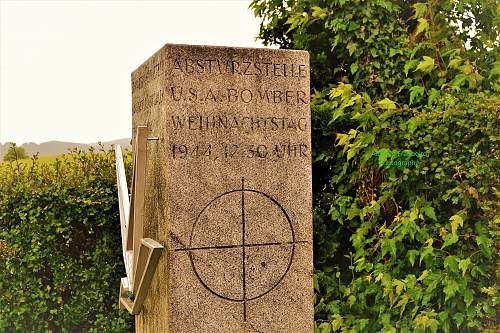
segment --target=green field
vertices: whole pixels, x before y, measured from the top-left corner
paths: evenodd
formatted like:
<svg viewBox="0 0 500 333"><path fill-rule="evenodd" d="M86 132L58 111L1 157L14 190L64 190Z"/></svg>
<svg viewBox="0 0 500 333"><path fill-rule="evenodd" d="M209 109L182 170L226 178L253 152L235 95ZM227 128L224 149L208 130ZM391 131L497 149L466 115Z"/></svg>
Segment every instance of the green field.
<svg viewBox="0 0 500 333"><path fill-rule="evenodd" d="M51 164L57 160L55 159L63 160L61 159L70 158L74 158L75 154L65 154L63 155L40 156L37 159L38 163L45 164ZM33 163L33 159L31 158L27 158L25 159L21 159L17 162L21 165L24 165L30 167L31 167ZM14 167L16 167L16 162L10 162L0 161L0 166L7 166L10 164ZM123 156L126 162L131 162L132 160L132 156L124 151L124 156ZM97 152L97 154L103 153L101 152ZM92 153L88 153L86 154L90 154Z"/></svg>
<svg viewBox="0 0 500 333"><path fill-rule="evenodd" d="M53 162L58 158L62 158L62 155L55 155L51 156L41 156L37 158L39 163L42 163L49 164ZM18 161L19 163L24 165L31 166L33 162L33 158L25 158L27 159L22 159ZM4 165L12 164L13 166L17 165L15 161L11 162L6 162L2 161L1 164Z"/></svg>

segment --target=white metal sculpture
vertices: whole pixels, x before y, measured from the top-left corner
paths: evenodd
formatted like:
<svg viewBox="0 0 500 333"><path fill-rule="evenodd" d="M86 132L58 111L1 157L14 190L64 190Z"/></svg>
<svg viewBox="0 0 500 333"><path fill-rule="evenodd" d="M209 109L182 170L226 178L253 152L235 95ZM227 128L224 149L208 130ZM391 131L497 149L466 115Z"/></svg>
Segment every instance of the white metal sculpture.
<svg viewBox="0 0 500 333"><path fill-rule="evenodd" d="M163 246L155 240L148 238L143 238L144 205L147 144L147 137L148 131L147 126L138 126L136 130L133 175L132 180L131 195L129 196L121 147L117 145L115 149L117 182L119 203L123 256L126 272L126 277L121 279L119 304L120 308L126 309L132 314L138 314L141 310L154 274ZM130 293L134 294L131 299Z"/></svg>

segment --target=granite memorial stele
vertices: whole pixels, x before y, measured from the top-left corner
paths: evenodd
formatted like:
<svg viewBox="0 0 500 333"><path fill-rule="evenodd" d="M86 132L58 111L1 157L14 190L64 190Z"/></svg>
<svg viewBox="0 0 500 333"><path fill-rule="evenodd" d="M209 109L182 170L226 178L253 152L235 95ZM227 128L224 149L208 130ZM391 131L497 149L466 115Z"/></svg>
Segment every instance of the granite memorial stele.
<svg viewBox="0 0 500 333"><path fill-rule="evenodd" d="M136 332L193 333L290 333L311 333L314 329L313 299L311 142L309 56L306 51L167 44L132 73L132 114L134 169L130 201L118 146L117 163L124 255L127 277L123 279L120 294L120 306L135 315Z"/></svg>

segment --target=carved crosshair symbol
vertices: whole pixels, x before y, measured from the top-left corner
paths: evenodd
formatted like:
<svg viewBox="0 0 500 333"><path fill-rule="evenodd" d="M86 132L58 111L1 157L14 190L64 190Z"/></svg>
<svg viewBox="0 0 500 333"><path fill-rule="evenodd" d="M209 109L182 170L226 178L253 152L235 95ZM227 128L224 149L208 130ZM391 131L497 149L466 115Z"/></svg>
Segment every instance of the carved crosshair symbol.
<svg viewBox="0 0 500 333"><path fill-rule="evenodd" d="M245 188L245 180L241 177L241 188L225 192L211 200L199 213L193 225L190 238L190 244L188 248L175 249L175 251L188 251L193 271L203 286L213 294L225 300L243 303L243 320L247 321L247 302L263 297L277 287L287 274L292 264L296 243L306 243L306 241L296 241L293 227L289 216L281 204L269 195L254 189ZM215 251L234 257L236 251L241 253L241 257L238 261L241 268L241 282L235 277L218 284L213 282L213 277L208 279L205 273L218 264L211 265L197 259L197 255L204 251ZM266 228L271 237L276 237L275 241L266 240L258 242L249 241L247 234L256 238L255 234L259 229L254 229L254 223L260 228ZM270 255L267 260L271 261L275 260L282 262L274 262L274 266L280 266L269 275L263 277L260 273L268 274L267 267L266 260L262 261L260 266L251 265L261 256ZM210 244L225 236L225 231L239 241L216 245ZM226 230L220 230L219 218L221 213L231 215ZM260 217L260 224L256 223L255 210L256 203L265 210ZM235 225L241 226L241 232L236 233ZM210 237L215 228L217 231L215 237ZM253 206L253 210L247 207L248 201ZM222 265L230 263L227 259ZM269 230L275 226L278 230ZM214 222L215 226L207 227ZM281 232L286 235L277 235Z"/></svg>

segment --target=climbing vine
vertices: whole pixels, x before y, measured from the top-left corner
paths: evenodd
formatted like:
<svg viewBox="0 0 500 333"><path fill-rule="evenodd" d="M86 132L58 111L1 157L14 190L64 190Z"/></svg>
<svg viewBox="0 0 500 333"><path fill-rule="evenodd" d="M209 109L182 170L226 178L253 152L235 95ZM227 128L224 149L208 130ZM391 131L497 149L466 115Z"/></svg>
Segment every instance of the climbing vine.
<svg viewBox="0 0 500 333"><path fill-rule="evenodd" d="M314 278L316 325L317 332L493 332L497 327L499 265L498 260L499 230L499 157L500 63L498 56L500 7L496 1L369 1L355 0L309 1L254 0L250 6L262 21L260 36L264 43L310 51L312 88L314 223L315 274Z"/></svg>

